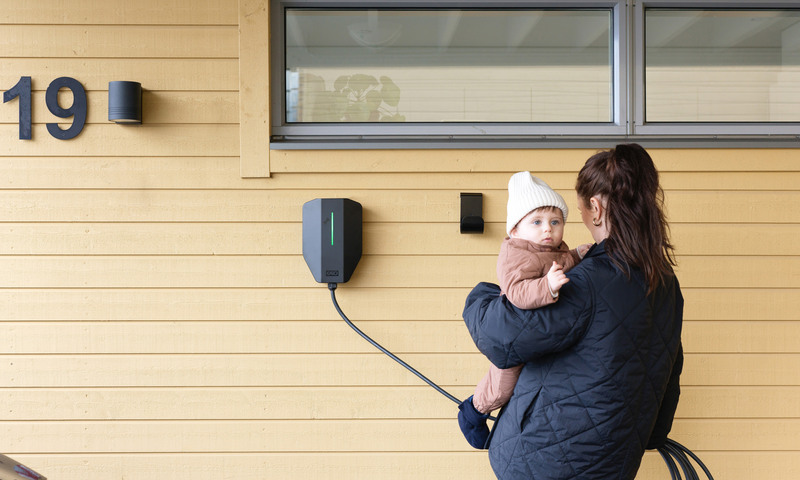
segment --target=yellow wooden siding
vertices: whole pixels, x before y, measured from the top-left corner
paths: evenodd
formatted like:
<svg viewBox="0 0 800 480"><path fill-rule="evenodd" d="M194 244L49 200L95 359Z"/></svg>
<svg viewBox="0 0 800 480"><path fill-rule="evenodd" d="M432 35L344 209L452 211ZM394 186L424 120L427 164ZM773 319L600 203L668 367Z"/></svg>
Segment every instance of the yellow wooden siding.
<svg viewBox="0 0 800 480"><path fill-rule="evenodd" d="M590 240L577 215L574 176L593 149L535 150L269 151L269 178L244 178L240 121L242 75L254 76L240 65L239 4L228 0L42 1L5 3L0 10L0 88L11 88L23 74L33 79L33 140L18 140L16 102L0 105L0 353L0 451L60 480L91 478L182 479L493 478L485 453L471 450L458 431L455 406L359 338L338 318L326 287L315 283L301 256L301 205L316 197L350 197L364 205L364 256L351 281L336 290L342 309L370 335L460 398L468 395L487 367L459 319L465 296L475 282L494 279L495 255L504 231L507 178L517 170L534 170L564 195L572 211L565 239L572 245ZM683 392L672 436L702 455L718 479L800 477L800 206L800 149L664 149L651 152L662 173L686 303ZM76 77L87 89L90 113L85 130L73 141L50 138L44 124L54 121L44 106L44 91L51 80L62 75ZM130 128L106 122L107 83L112 80L140 80L144 88L144 125ZM483 192L487 232L482 235L462 235L457 231L461 191ZM666 467L655 453L646 454L639 480L667 478ZM263 2L247 0L241 6L259 8Z"/></svg>
<svg viewBox="0 0 800 480"><path fill-rule="evenodd" d="M239 78L240 120L239 125L240 153L240 175L244 178L262 178L270 176L269 150L270 134L270 90L269 86L270 68L269 29L269 2L265 0L240 0L238 5L239 23Z"/></svg>

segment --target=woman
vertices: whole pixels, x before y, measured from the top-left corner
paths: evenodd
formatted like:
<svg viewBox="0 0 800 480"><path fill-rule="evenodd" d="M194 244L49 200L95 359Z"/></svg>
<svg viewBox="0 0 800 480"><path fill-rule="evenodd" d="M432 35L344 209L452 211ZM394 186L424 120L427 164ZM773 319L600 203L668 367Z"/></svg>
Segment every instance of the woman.
<svg viewBox="0 0 800 480"><path fill-rule="evenodd" d="M581 263L566 274L571 281L562 287L558 303L534 310L519 310L500 294L498 286L481 282L468 296L463 317L477 346L499 369L524 365L511 400L499 415L490 440L489 457L498 479L634 479L645 449L662 446L671 427L679 392L679 377L682 366L681 332L683 300L673 269L673 251L663 210L663 193L653 161L642 147L631 143L591 156L579 173L576 188L582 219L596 241Z"/></svg>

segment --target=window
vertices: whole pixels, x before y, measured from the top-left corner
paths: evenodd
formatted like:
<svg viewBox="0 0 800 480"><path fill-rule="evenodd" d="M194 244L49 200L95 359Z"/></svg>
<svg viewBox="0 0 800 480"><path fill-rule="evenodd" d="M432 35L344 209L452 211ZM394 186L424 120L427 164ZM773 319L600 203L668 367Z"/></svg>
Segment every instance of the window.
<svg viewBox="0 0 800 480"><path fill-rule="evenodd" d="M643 97L639 100L638 133L747 135L760 134L797 134L800 120L800 32L800 10L761 7L770 6L768 2L737 3L733 9L730 3L690 8L663 2L645 3L643 23Z"/></svg>
<svg viewBox="0 0 800 480"><path fill-rule="evenodd" d="M286 12L285 62L286 82L286 123L388 122L612 122L611 10L473 10L455 9L399 10L395 9L345 10L288 8Z"/></svg>
<svg viewBox="0 0 800 480"><path fill-rule="evenodd" d="M800 86L800 10L791 10L791 2L706 1L690 2L671 0L656 2L517 0L506 1L444 0L435 3L406 0L345 1L322 0L271 0L271 115L273 148L287 148L293 142L398 142L398 147L411 142L543 142L564 139L569 141L706 135L715 136L792 135L800 130Z"/></svg>

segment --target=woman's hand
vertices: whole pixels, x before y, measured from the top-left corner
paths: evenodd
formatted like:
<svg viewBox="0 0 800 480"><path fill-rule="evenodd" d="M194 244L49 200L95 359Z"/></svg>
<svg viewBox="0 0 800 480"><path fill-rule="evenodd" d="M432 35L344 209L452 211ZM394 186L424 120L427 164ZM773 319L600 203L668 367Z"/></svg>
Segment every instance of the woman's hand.
<svg viewBox="0 0 800 480"><path fill-rule="evenodd" d="M547 279L551 294L554 298L558 297L558 292L563 285L569 282L569 280L566 276L563 270L563 266L554 261L547 275Z"/></svg>

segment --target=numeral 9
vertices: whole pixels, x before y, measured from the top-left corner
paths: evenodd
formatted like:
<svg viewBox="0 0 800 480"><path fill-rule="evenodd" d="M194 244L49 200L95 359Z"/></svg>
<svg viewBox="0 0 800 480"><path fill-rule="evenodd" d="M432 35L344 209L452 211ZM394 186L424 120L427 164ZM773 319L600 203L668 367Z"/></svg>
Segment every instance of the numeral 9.
<svg viewBox="0 0 800 480"><path fill-rule="evenodd" d="M54 115L60 118L65 118L74 117L71 126L65 130L62 130L57 123L47 123L48 132L55 138L65 140L75 138L82 130L86 123L87 111L87 97L84 87L75 79L68 77L60 77L51 82L46 92L46 104L50 112ZM63 108L59 105L58 98L58 94L61 88L66 88L72 91L73 97L73 104L68 108Z"/></svg>

